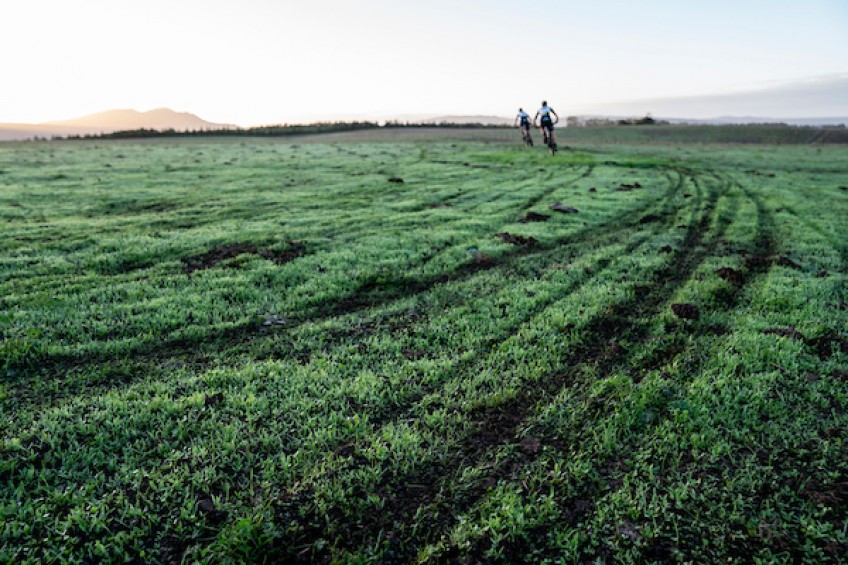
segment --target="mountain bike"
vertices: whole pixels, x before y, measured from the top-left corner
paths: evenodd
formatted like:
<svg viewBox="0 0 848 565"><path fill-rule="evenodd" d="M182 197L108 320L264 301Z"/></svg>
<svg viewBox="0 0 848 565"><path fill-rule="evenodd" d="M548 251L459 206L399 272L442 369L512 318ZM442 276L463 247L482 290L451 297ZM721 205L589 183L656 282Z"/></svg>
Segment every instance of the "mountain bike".
<svg viewBox="0 0 848 565"><path fill-rule="evenodd" d="M540 127L543 134L544 143L549 149L552 156L558 151L558 148L555 136L553 132L553 123L549 126L543 123Z"/></svg>
<svg viewBox="0 0 848 565"><path fill-rule="evenodd" d="M527 127L521 127L522 137L524 142L527 147L533 147L534 143L531 135L529 126Z"/></svg>

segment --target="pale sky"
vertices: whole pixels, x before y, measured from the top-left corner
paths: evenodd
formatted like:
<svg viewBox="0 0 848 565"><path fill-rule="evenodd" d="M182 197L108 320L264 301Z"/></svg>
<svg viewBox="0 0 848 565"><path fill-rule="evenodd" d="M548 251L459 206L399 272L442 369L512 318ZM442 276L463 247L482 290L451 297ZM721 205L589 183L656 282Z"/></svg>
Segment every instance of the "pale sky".
<svg viewBox="0 0 848 565"><path fill-rule="evenodd" d="M848 0L359 0L0 0L0 122L38 122L73 118L109 109L128 108L144 111L160 107L195 113L208 121L246 126L304 120L418 114L480 114L513 116L519 105L534 110L544 97L562 114L590 112L602 104L634 100L730 93L848 72Z"/></svg>

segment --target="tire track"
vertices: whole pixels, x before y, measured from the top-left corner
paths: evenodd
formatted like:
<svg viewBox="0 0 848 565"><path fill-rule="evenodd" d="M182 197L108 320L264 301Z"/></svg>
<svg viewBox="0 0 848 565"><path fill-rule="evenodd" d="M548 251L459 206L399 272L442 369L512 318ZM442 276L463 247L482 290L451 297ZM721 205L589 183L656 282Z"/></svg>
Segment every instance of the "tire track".
<svg viewBox="0 0 848 565"><path fill-rule="evenodd" d="M743 282L730 297L716 303L721 304L720 311L729 312L737 308L744 295L743 288L757 285L768 274L773 264L771 260L776 250L776 227L773 216L767 209L761 199L736 181L727 183L737 188L753 203L757 211L757 228L753 243L756 260L748 262L749 267L745 273ZM574 492L560 497L552 496L559 501L556 514L565 518L565 525L573 527L590 521L596 510L596 500L614 491L615 484L612 478L615 454L609 452L596 467L596 479L569 485ZM578 435L565 443L558 438L543 438L543 443L554 448L564 457L573 455L580 448L574 449L585 439ZM524 542L512 542L503 547L503 555L508 561L526 556L531 548ZM662 416L641 430L639 434L628 436L628 444L636 447L639 438L647 435L668 419L669 413L663 412ZM705 361L703 356L690 357L684 374L699 375ZM669 355L662 355L671 351L661 351L658 360L668 363L685 356L686 350ZM536 526L527 538L541 538L544 530L557 525ZM479 541L469 552L480 555L486 552ZM593 422L589 421L574 427L578 430L587 429ZM605 414L596 414L594 420L598 420L611 411L607 405ZM516 468L510 470L510 475L517 476L521 471ZM696 331L699 337L706 335L703 327ZM664 404L668 406L675 398L666 398ZM588 561L597 556L585 555ZM682 388L687 383L679 383L678 388ZM714 242L722 237L718 235L714 238ZM651 556L645 555L645 559L651 560Z"/></svg>
<svg viewBox="0 0 848 565"><path fill-rule="evenodd" d="M375 540L368 538L375 532L391 531L394 540L410 552L418 543L411 543L410 532L406 529L419 508L430 505L442 488L442 479L450 475L450 470L461 465L467 467L467 462L480 460L491 448L512 441L518 427L526 418L539 397L546 398L553 396L569 383L573 376L572 372L556 374L542 383L528 383L515 398L494 409L471 414L472 426L481 431L470 434L457 446L455 454L438 464L439 470L434 472L429 470L413 476L393 476L380 487L383 504L374 523L348 523L342 515L332 529L344 533L344 539L339 539L337 549L351 550L358 546L372 546ZM637 328L636 322L627 315L637 304L640 310L652 311L669 297L688 277L700 263L706 253L698 249L704 231L713 219L712 207L708 201L703 207L700 220L690 225L684 238L684 250L666 267L657 274L659 279L674 280L675 284L660 285L658 291L646 286L638 287L632 300L616 305L587 324L586 333L592 337L586 342L578 345L570 356L562 362L562 366L577 366L588 362L597 363L605 358L606 345L612 337ZM414 491L402 488L404 484L415 484L423 487ZM284 509L281 517L291 519L291 509ZM301 539L298 543L308 543L309 531L305 540ZM407 525L397 528L398 523Z"/></svg>
<svg viewBox="0 0 848 565"><path fill-rule="evenodd" d="M40 366L43 383L62 381L67 373L81 367L107 365L117 362L127 361L129 357L146 356L137 368L139 375L133 369L118 384L126 384L146 372L145 364L183 357L189 362L207 356L201 349L212 346L217 350L228 348L253 338L261 327L258 322L247 322L210 332L201 339L172 338L148 342L125 352L119 357L106 353L94 353L82 356L64 355L47 355L30 361L24 365L9 364L9 368L22 375L9 381L12 391L26 393L27 387L16 386L15 382L26 384L25 374L31 371L32 366ZM354 314L427 292L436 286L464 281L476 275L482 269L470 262L461 266L456 271L437 273L423 278L413 275L403 275L389 282L379 284L373 281L365 281L348 294L332 302L322 303L305 312L287 329L292 330L304 324L324 321L336 317ZM677 184L671 184L663 195L593 226L589 226L541 244L532 249L518 247L506 251L498 257L499 262L494 268L508 268L520 259L593 243L599 245L638 224L640 216L652 207L664 202L668 206L672 197L679 191L684 179L679 173ZM50 373L60 373L55 378L46 377Z"/></svg>

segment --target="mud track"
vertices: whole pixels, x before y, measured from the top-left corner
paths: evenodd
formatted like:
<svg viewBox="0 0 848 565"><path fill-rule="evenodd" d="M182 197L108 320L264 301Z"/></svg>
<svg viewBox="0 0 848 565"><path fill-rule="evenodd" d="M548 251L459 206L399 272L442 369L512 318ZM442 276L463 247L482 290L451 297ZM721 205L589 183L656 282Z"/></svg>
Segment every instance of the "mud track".
<svg viewBox="0 0 848 565"><path fill-rule="evenodd" d="M558 514L563 523L538 526L527 538L509 543L502 547L504 557L508 560L518 560L534 547L536 541L543 545L544 529L558 525L574 526L580 522L589 522L595 510L595 501L621 486L611 477L615 471L620 471L621 463L617 454L610 453L593 467L597 470L594 478L570 486L570 493L556 496L558 503ZM733 183L757 208L757 225L754 243L754 256L764 260L752 262L751 267L743 273L736 290L725 300L717 301L722 311L730 312L737 308L744 296L743 287L755 285L768 274L773 262L766 259L773 256L776 248L775 238L777 233L774 219L761 200L738 183ZM682 373L690 375L698 375L705 360L704 356L688 355L686 350L678 350L675 345L670 344L653 352L650 358L642 363L643 369L658 368L676 359L684 359L686 368ZM557 438L544 438L541 442L554 448L564 457L578 451L582 436L578 435L566 443ZM642 556L646 561L669 558L668 548L672 545L670 541L655 540L653 547L646 548ZM520 475L522 469L531 463L530 459L518 457L501 466L501 476L512 478ZM647 435L668 419L670 413L662 411L661 416L628 438L628 443L636 447L639 443L639 438ZM576 428L590 430L594 423L610 415L609 410L599 410ZM479 555L485 552L487 540L483 539L469 551L472 555ZM631 367L631 359L623 358L616 365L604 368L608 371ZM695 337L704 336L714 328L697 325L694 333ZM682 389L687 382L676 382L677 388ZM721 228L712 241L720 239ZM675 399L667 398L665 406Z"/></svg>
<svg viewBox="0 0 848 565"><path fill-rule="evenodd" d="M528 383L514 399L493 409L469 415L478 431L463 439L449 458L438 462L423 472L412 476L396 476L388 468L383 472L384 480L380 494L384 502L373 523L348 523L342 514L330 528L344 539L337 539L341 550L371 545L375 532L390 532L394 545L393 554L401 560L410 559L415 548L438 537L450 524L442 517L438 523L428 523L415 533L409 530L411 519L441 496L455 471L480 461L488 451L498 446L515 442L517 429L533 411L538 399L542 405L575 379L575 369L548 377L540 383ZM717 195L713 194L704 206L700 220L688 227L681 251L667 267L655 274L656 286L639 286L632 299L612 307L605 313L590 322L585 332L588 336L562 363L562 367L578 367L586 363L612 366L619 361L620 354L612 353L608 345L612 338L627 335L630 342L645 338L644 317L651 314L671 296L691 275L710 250L701 247L703 237L714 218L714 201ZM304 539L290 540L297 545L309 543L310 531L314 535L315 516L302 519ZM719 217L717 231L709 248L713 246L731 220ZM290 504L284 503L277 514L288 519L297 514ZM441 509L456 508L456 499ZM295 506L300 506L305 500L299 499ZM422 537L421 530L430 532ZM410 489L404 485L419 485ZM331 532L322 531L323 537ZM667 211L665 224L669 224Z"/></svg>

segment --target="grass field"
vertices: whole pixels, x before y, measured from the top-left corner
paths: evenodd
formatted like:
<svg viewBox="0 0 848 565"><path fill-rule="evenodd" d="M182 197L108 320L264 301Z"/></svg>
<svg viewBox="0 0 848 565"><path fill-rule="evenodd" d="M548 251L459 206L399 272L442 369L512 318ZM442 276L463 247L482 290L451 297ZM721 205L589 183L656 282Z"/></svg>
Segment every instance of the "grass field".
<svg viewBox="0 0 848 565"><path fill-rule="evenodd" d="M290 140L224 139L0 144L0 366L0 562L131 561L476 562L839 562L848 551L848 151L840 145L695 143L671 136L645 143L562 131L558 156L521 147L515 131L374 131Z"/></svg>

